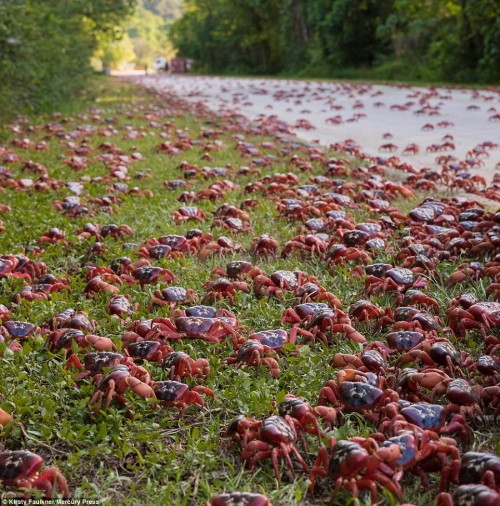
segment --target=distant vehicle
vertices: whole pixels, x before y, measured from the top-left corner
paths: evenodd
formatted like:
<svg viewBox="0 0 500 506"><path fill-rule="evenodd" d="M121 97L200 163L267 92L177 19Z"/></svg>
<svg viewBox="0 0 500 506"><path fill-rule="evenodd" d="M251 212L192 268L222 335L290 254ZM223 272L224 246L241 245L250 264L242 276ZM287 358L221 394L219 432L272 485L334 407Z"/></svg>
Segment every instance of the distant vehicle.
<svg viewBox="0 0 500 506"><path fill-rule="evenodd" d="M172 73L185 73L188 69L189 71L188 64L188 60L187 60L183 58L175 58L171 60L171 69Z"/></svg>
<svg viewBox="0 0 500 506"><path fill-rule="evenodd" d="M157 72L168 72L169 70L169 64L167 60L163 57L159 57L154 60L153 67Z"/></svg>

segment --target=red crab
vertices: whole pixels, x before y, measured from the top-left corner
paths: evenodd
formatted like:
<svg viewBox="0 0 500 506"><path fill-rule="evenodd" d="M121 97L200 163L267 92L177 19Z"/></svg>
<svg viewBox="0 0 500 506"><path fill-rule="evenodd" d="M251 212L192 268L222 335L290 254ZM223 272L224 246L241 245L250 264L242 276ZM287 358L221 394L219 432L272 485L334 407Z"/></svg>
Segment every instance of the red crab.
<svg viewBox="0 0 500 506"><path fill-rule="evenodd" d="M218 343L222 342L227 336L232 336L233 344L236 348L240 341L235 329L237 323L234 318L224 317L205 317L187 316L175 318L173 322L167 318L158 319L154 319L155 327L151 332L151 338L153 335L160 336L165 339L181 339L185 338L192 339L200 339L211 342Z"/></svg>
<svg viewBox="0 0 500 506"><path fill-rule="evenodd" d="M323 418L331 428L336 420L336 410L325 406L319 406L312 408L308 402L303 398L290 394L285 394L285 400L280 403L278 407L278 414L283 417L289 416L297 420L304 431L310 434L316 435L321 438L326 436L319 427L318 417Z"/></svg>
<svg viewBox="0 0 500 506"><path fill-rule="evenodd" d="M186 207L181 207L171 215L172 218L177 224L185 222L189 220L204 221L206 218L204 211L196 207L190 206Z"/></svg>
<svg viewBox="0 0 500 506"><path fill-rule="evenodd" d="M257 438L247 443L242 450L242 456L243 460L247 461L249 469L253 470L257 461L258 460L271 457L276 478L280 483L280 475L278 463L278 457L284 457L289 467L291 474L295 475L289 453L293 453L296 457L303 470L307 472L307 465L295 446L297 438L297 432L292 418L284 418L280 416L272 416L260 421L255 422L259 429L259 434Z"/></svg>
<svg viewBox="0 0 500 506"><path fill-rule="evenodd" d="M245 281L231 281L226 278L219 278L204 285L207 292L203 298L202 302L228 298L231 305L235 303L235 298L236 292L241 292L250 293L250 287Z"/></svg>
<svg viewBox="0 0 500 506"><path fill-rule="evenodd" d="M325 301L330 307L340 309L342 308L342 301L334 294L326 290L324 287L312 282L309 282L302 285L296 289L295 293L301 302L315 302L319 303Z"/></svg>
<svg viewBox="0 0 500 506"><path fill-rule="evenodd" d="M269 277L263 274L255 276L253 280L253 289L255 294L269 296L273 295L278 298L280 298L284 290L293 291L301 287L304 283L311 282L319 285L318 281L315 277L311 276L304 272L300 271L294 271L280 270L275 272Z"/></svg>
<svg viewBox="0 0 500 506"><path fill-rule="evenodd" d="M88 282L84 290L85 293L89 296L102 292L108 292L116 295L120 292L119 288L107 282L100 274L91 278ZM115 280L120 286L122 283L121 279L115 275ZM109 276L106 277L109 278Z"/></svg>
<svg viewBox="0 0 500 506"><path fill-rule="evenodd" d="M100 233L102 237L110 237L114 239L124 239L133 236L133 232L130 226L123 224L124 225L109 224L103 225L100 229Z"/></svg>
<svg viewBox="0 0 500 506"><path fill-rule="evenodd" d="M4 486L12 486L17 488L36 489L41 490L44 494L44 499L52 499L55 491L60 494L65 498L69 498L69 489L66 480L57 467L48 468L40 472L44 462L43 458L38 455L28 451L21 451L4 451L0 452L0 480Z"/></svg>
<svg viewBox="0 0 500 506"><path fill-rule="evenodd" d="M260 236L253 239L252 244L252 249L254 253L257 257L263 257L266 259L275 258L276 256L279 245L278 241L273 237L267 234L264 234Z"/></svg>
<svg viewBox="0 0 500 506"><path fill-rule="evenodd" d="M175 277L172 271L168 269L164 269L160 267L148 266L144 266L133 269L130 274L122 274L123 279L130 283L134 283L138 282L142 288L147 284L155 283L159 281L163 281L169 283L175 279Z"/></svg>
<svg viewBox="0 0 500 506"><path fill-rule="evenodd" d="M413 403L401 400L387 404L383 410L379 430L384 433L392 430L393 433L401 428L406 428L408 422L425 430L430 430L440 435L445 435L458 431L462 440L465 445L469 443L471 429L466 423L462 415L456 414L447 422L448 415L458 410L458 406L448 405L445 406L423 402Z"/></svg>
<svg viewBox="0 0 500 506"><path fill-rule="evenodd" d="M89 346L98 351L116 351L116 346L110 338L89 334L86 335L82 330L70 328L61 328L50 333L47 339L48 349L53 352L57 350L64 349L67 351L71 351L74 342L79 348L85 348Z"/></svg>
<svg viewBox="0 0 500 506"><path fill-rule="evenodd" d="M138 303L132 304L128 295L115 295L110 299L106 305L106 311L111 315L121 320L125 317L130 316L137 310L139 306Z"/></svg>
<svg viewBox="0 0 500 506"><path fill-rule="evenodd" d="M273 378L278 378L281 373L278 362L271 356L276 356L276 352L271 348L254 339L249 339L236 349L233 355L223 360L229 364L236 364L237 368L245 364L252 366L260 367L261 364L267 366L269 369Z"/></svg>
<svg viewBox="0 0 500 506"><path fill-rule="evenodd" d="M416 277L410 269L399 267L394 267L394 268L387 270L381 278L372 275L367 277L365 281L365 292L369 295L373 294L377 295L381 292L392 290L398 292L398 301L401 302L403 297L402 294L409 288L419 288L427 286L427 281L420 277Z"/></svg>
<svg viewBox="0 0 500 506"><path fill-rule="evenodd" d="M328 403L341 408L336 411L356 412L360 413L368 420L377 423L380 417L380 410L389 403L399 399L399 395L395 391L388 389L382 390L364 381L340 381L328 380L320 391L318 405L324 406Z"/></svg>
<svg viewBox="0 0 500 506"><path fill-rule="evenodd" d="M173 287L168 287L161 290L156 290L152 297L152 303L162 306L168 305L169 309L174 309L179 304L194 302L198 302L198 297L194 290L190 289L186 289L182 287L175 286Z"/></svg>
<svg viewBox="0 0 500 506"><path fill-rule="evenodd" d="M212 271L212 275L217 275L228 278L234 280L243 281L249 277L253 279L256 275L263 274L261 270L250 262L241 260L237 260L228 263L225 270L218 266Z"/></svg>
<svg viewBox="0 0 500 506"><path fill-rule="evenodd" d="M141 397L146 398L154 398L155 394L153 390L148 384L133 376L126 365L120 364L110 369L100 380L97 385L97 390L89 402L89 406L95 405L95 414L101 410L103 400L105 398L104 409L108 408L112 400L115 399L122 404L126 403L126 399L123 395L129 388L135 393Z"/></svg>
<svg viewBox="0 0 500 506"><path fill-rule="evenodd" d="M331 437L329 450L325 447L320 448L317 458L310 473L311 484L310 488L313 492L317 476L329 477L335 481L335 486L332 496L332 500L342 488L349 489L356 498L359 490L369 490L372 504L377 503L377 485L386 488L400 499L403 493L399 484L393 477L398 469L398 461L402 456L401 449L396 443L385 447L380 447L373 438L354 437L348 440L337 441Z"/></svg>
<svg viewBox="0 0 500 506"><path fill-rule="evenodd" d="M363 321L367 322L371 319L377 319L382 317L386 315L388 311L377 307L371 301L367 300L360 300L350 306L348 314L355 321Z"/></svg>
<svg viewBox="0 0 500 506"><path fill-rule="evenodd" d="M402 458L396 462L403 472L407 470L414 472L420 476L425 488L429 488L429 481L426 472L441 471L440 491L447 490L449 481L456 481L460 463L460 456L455 439L440 437L433 431L421 429L420 427L408 423L405 429L398 430L393 436L382 442L381 447L386 447L395 444L401 448Z"/></svg>
<svg viewBox="0 0 500 506"><path fill-rule="evenodd" d="M153 388L154 394L161 405L175 407L179 409L178 418L182 417L186 409L188 404L197 404L201 409L204 405L204 400L199 392L203 393L210 396L214 397L214 392L206 387L198 385L191 389L186 384L176 381L169 380L165 381L158 381L153 384Z"/></svg>
<svg viewBox="0 0 500 506"><path fill-rule="evenodd" d="M448 324L454 333L458 336L464 336L468 329L479 329L485 337L486 335L486 330L491 330L491 327L500 327L500 303L487 301L485 302L479 302L472 305L467 310L457 307L453 307L447 311L447 316Z"/></svg>
<svg viewBox="0 0 500 506"><path fill-rule="evenodd" d="M85 331L85 332L92 333L96 330L96 322L89 319L87 313L82 311L76 311L72 308L68 308L62 312L55 315L51 321L51 326L53 329L62 328L72 328Z"/></svg>
<svg viewBox="0 0 500 506"><path fill-rule="evenodd" d="M230 238L225 236L221 236L215 241L210 241L200 250L199 255L202 260L213 254L223 255L241 252L245 252L244 247L240 244L235 242Z"/></svg>
<svg viewBox="0 0 500 506"><path fill-rule="evenodd" d="M300 235L287 242L284 247L281 254L282 258L286 258L295 251L299 251L301 254L301 258L304 258L306 252L309 256L318 256L323 259L326 254L328 243L328 237L326 240L321 238L321 236L313 234L306 234L304 235Z"/></svg>
<svg viewBox="0 0 500 506"><path fill-rule="evenodd" d="M195 360L185 353L181 351L172 351L165 356L161 366L169 371L169 378L172 380L178 380L182 377L189 377L196 376L204 379L210 372L210 366L208 360L201 358Z"/></svg>
<svg viewBox="0 0 500 506"><path fill-rule="evenodd" d="M437 506L460 506L464 505L471 506L496 506L500 501L500 493L487 486L479 484L472 484L468 485L459 485L452 494L444 492L440 493L437 498Z"/></svg>
<svg viewBox="0 0 500 506"><path fill-rule="evenodd" d="M306 325L306 329L314 335L313 343L316 338L321 339L325 346L328 346L328 334L342 333L348 339L358 343L366 343L366 338L351 325L350 318L342 311L338 309L334 310L328 307L327 309L322 309L315 313Z"/></svg>
<svg viewBox="0 0 500 506"><path fill-rule="evenodd" d="M250 232L251 228L250 224L245 222L238 218L232 217L222 219L218 219L213 222L211 228L220 227L225 229L234 234L237 233Z"/></svg>

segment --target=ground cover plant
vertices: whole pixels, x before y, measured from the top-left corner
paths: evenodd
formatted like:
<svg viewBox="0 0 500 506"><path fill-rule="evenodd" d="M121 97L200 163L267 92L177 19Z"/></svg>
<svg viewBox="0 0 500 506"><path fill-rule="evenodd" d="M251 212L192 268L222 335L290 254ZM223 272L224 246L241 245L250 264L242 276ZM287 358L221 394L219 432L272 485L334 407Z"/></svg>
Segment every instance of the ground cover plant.
<svg viewBox="0 0 500 506"><path fill-rule="evenodd" d="M369 159L352 145L336 145L337 152L302 144L276 118L264 116L254 125L235 113L218 116L197 105L189 105L178 97L149 93L130 84L112 82L88 111L69 117L24 118L2 128L0 149L0 317L2 379L0 383L2 499L32 494L51 497L50 483L73 498L97 499L116 504L203 504L219 494L239 491L265 494L273 504L433 503L440 493L486 495L492 504L498 499L499 213L492 204L446 193L429 197L418 191L421 180L392 158ZM35 473L7 474L9 451L28 451L44 459L42 480ZM220 311L215 319L186 322L190 307L204 303ZM308 401L308 418L302 418L290 408ZM268 330L284 329L293 342L283 343L284 333L256 334ZM436 415L417 420L418 409L432 410ZM422 448L418 456L409 456L404 446ZM355 453L359 467L341 460Z"/></svg>

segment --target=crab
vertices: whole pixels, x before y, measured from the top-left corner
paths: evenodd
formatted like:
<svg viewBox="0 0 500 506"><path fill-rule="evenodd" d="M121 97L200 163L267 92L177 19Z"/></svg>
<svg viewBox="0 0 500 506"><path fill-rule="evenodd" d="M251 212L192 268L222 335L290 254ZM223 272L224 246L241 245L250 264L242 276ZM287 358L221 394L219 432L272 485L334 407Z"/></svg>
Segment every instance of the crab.
<svg viewBox="0 0 500 506"><path fill-rule="evenodd" d="M278 406L278 414L283 417L289 416L297 420L304 431L310 434L317 435L321 440L325 435L318 424L318 417L323 418L331 428L336 420L336 410L325 406L319 406L312 408L306 399L290 394L286 394L284 400Z"/></svg>
<svg viewBox="0 0 500 506"><path fill-rule="evenodd" d="M41 244L46 243L50 244L54 244L63 243L67 250L70 247L68 242L65 238L65 231L58 228L54 227L49 229L38 239L38 243Z"/></svg>
<svg viewBox="0 0 500 506"><path fill-rule="evenodd" d="M303 259L306 253L311 256L317 256L323 259L326 254L328 243L328 239L325 240L318 235L312 234L305 234L297 236L283 245L284 246L281 254L282 258L286 258L295 251L299 251Z"/></svg>
<svg viewBox="0 0 500 506"><path fill-rule="evenodd" d="M332 500L342 488L350 490L354 497L358 496L359 490L369 490L372 504L377 503L377 486L385 487L400 500L403 493L398 482L393 478L399 468L397 463L402 457L401 447L396 444L380 447L373 438L354 437L348 440L342 440L338 441L334 438L330 438L329 449L321 447L318 453L316 460L310 473L310 489L313 493L317 477L329 477L335 481L335 486L332 496Z"/></svg>
<svg viewBox="0 0 500 506"><path fill-rule="evenodd" d="M267 366L269 369L273 378L278 378L281 372L278 363L272 356L276 356L276 352L271 348L254 339L249 339L236 349L233 355L223 360L230 365L234 364L238 367L240 367L244 364L252 366L260 367L261 364Z"/></svg>
<svg viewBox="0 0 500 506"><path fill-rule="evenodd" d="M327 309L322 309L313 315L306 325L306 330L312 333L314 337L313 342L318 337L327 347L329 344L327 335L330 334L340 333L344 334L347 339L357 343L366 343L366 338L351 325L350 318L342 311L338 309L334 310L328 307Z"/></svg>
<svg viewBox="0 0 500 506"><path fill-rule="evenodd" d="M375 349L368 349L365 347L364 351L359 354L350 354L336 353L329 363L334 367L345 367L351 365L356 369L364 372L368 371L377 372L385 372L387 369L388 352L383 348Z"/></svg>
<svg viewBox="0 0 500 506"><path fill-rule="evenodd" d="M449 374L457 373L463 376L462 368L471 366L473 362L466 352L458 352L452 344L446 338L429 338L417 345L411 350L400 356L398 363L398 367L418 360L423 361L426 365L432 367L436 365L444 367Z"/></svg>
<svg viewBox="0 0 500 506"><path fill-rule="evenodd" d="M89 406L95 406L94 410L96 414L101 410L104 398L105 400L104 409L108 408L112 401L114 399L123 404L126 404L126 398L122 395L130 388L136 394L143 398L154 398L155 394L153 390L149 385L138 378L132 375L128 365L120 364L113 367L101 377L97 384L97 389L89 402Z"/></svg>
<svg viewBox="0 0 500 506"><path fill-rule="evenodd" d="M203 298L202 302L227 298L231 304L235 304L235 296L236 292L241 292L250 293L250 287L245 281L231 281L226 278L219 278L213 281L210 281L204 285L207 292Z"/></svg>
<svg viewBox="0 0 500 506"><path fill-rule="evenodd" d="M22 299L30 302L38 300L51 300L51 294L60 292L64 290L70 290L70 286L60 281L55 281L51 283L37 283L32 286L28 285L23 287L20 292L15 295L13 299L15 303L19 304Z"/></svg>
<svg viewBox="0 0 500 506"><path fill-rule="evenodd" d="M96 275L89 280L83 292L88 296L92 296L98 293L107 292L116 295L121 291L117 286L107 282L104 277L100 275ZM122 284L122 280L117 276L115 275L113 279L116 278L116 282L120 285ZM110 275L105 277L109 279Z"/></svg>
<svg viewBox="0 0 500 506"><path fill-rule="evenodd" d="M256 295L274 296L280 298L284 290L293 291L301 287L304 283L311 282L319 285L318 281L315 277L311 276L304 272L300 271L294 271L280 270L275 272L269 277L263 274L258 275L253 278L253 290Z"/></svg>
<svg viewBox="0 0 500 506"><path fill-rule="evenodd" d="M154 382L153 387L154 394L158 400L160 405L176 407L179 411L178 418L182 417L189 403L190 404L196 404L202 409L204 405L204 400L200 393L214 397L214 392L206 387L199 385L191 389L190 389L188 385L177 381L168 380L166 381L162 381Z"/></svg>
<svg viewBox="0 0 500 506"><path fill-rule="evenodd" d="M484 485L476 484L469 485L459 485L452 494L444 492L440 493L437 498L437 506L496 506L500 501L500 494L495 490Z"/></svg>
<svg viewBox="0 0 500 506"><path fill-rule="evenodd" d="M204 379L210 372L210 366L208 360L204 359L205 358L194 359L184 352L180 351L173 351L164 356L162 364L163 368L169 371L169 378L172 380L179 380L183 377L190 377L195 376Z"/></svg>
<svg viewBox="0 0 500 506"><path fill-rule="evenodd" d="M263 274L261 270L250 262L241 260L237 260L228 263L225 270L218 266L212 271L212 275L216 275L229 278L233 280L242 281L249 277L253 279L256 275Z"/></svg>
<svg viewBox="0 0 500 506"><path fill-rule="evenodd" d="M459 410L458 406L448 405L445 406L423 402L413 403L401 400L396 402L392 402L386 405L382 411L381 420L379 427L379 432L393 431L393 433L401 428L406 428L406 424L410 423L419 427L425 430L430 430L440 435L446 435L458 431L464 445L467 445L470 439L471 430L462 415L458 414L454 414L449 422L447 422L448 415Z"/></svg>
<svg viewBox="0 0 500 506"><path fill-rule="evenodd" d="M364 265L372 263L372 259L369 254L365 251L361 249L354 247L348 247L343 244L335 244L330 246L327 252L326 257L326 263L328 267L331 263L343 265L349 261L356 261L360 260Z"/></svg>
<svg viewBox="0 0 500 506"><path fill-rule="evenodd" d="M186 207L181 207L171 215L173 221L174 221L178 224L183 223L189 220L194 220L202 222L205 221L206 217L204 211L196 207L190 206Z"/></svg>
<svg viewBox="0 0 500 506"><path fill-rule="evenodd" d="M299 304L293 308L287 308L283 314L280 323L291 323L294 327L300 325L307 326L313 317L322 310L330 309L327 304L319 302L304 302L306 303Z"/></svg>
<svg viewBox="0 0 500 506"><path fill-rule="evenodd" d="M113 352L104 351L87 353L83 358L83 365L82 363L76 354L71 355L67 362L66 369L69 369L73 366L84 372L79 373L74 377L77 379L83 379L90 376L95 377L99 375L101 378L105 368L111 368L117 365L121 364L129 366L133 365L133 360L119 353Z"/></svg>
<svg viewBox="0 0 500 506"><path fill-rule="evenodd" d="M334 294L328 291L322 286L311 282L309 282L302 285L295 290L295 294L301 302L318 302L326 301L329 307L340 309L342 308L342 301Z"/></svg>
<svg viewBox="0 0 500 506"><path fill-rule="evenodd" d="M398 304L402 301L404 292L409 288L419 288L427 286L427 281L420 277L416 277L410 269L399 267L395 267L384 272L383 278L371 275L365 279L365 291L367 295L375 294L375 295L389 290L398 292Z"/></svg>
<svg viewBox="0 0 500 506"><path fill-rule="evenodd" d="M85 334L82 330L70 328L63 328L51 332L47 339L48 348L52 352L63 349L67 351L71 351L74 343L81 349L86 348L89 346L97 351L116 351L116 346L110 338L89 334Z"/></svg>
<svg viewBox="0 0 500 506"><path fill-rule="evenodd" d="M160 319L154 319L155 327L151 332L150 337L155 336L160 336L165 339L181 339L185 338L192 339L201 339L209 342L218 343L222 342L227 336L231 336L235 347L240 343L240 338L237 334L235 329L236 325L236 319L227 317L214 317L182 316L176 318L172 321L166 318Z"/></svg>
<svg viewBox="0 0 500 506"><path fill-rule="evenodd" d="M500 485L500 457L490 453L476 452L472 451L464 454L462 456L458 480L460 484L466 484L481 483L494 489L498 489Z"/></svg>
<svg viewBox="0 0 500 506"><path fill-rule="evenodd" d="M337 408L337 412L345 411L361 413L366 419L375 423L379 421L381 409L386 405L399 399L399 395L395 391L388 389L383 390L364 381L349 381L345 380L341 381L328 380L320 391L318 403L319 406L326 406L328 402Z"/></svg>
<svg viewBox="0 0 500 506"><path fill-rule="evenodd" d="M460 463L460 456L455 439L440 437L433 431L421 429L420 427L408 423L404 429L397 430L395 434L382 442L380 447L386 447L396 444L401 448L402 458L396 462L403 472L408 470L419 475L425 488L429 488L429 481L426 472L441 471L440 491L446 490L450 481L455 482L458 475Z"/></svg>
<svg viewBox="0 0 500 506"><path fill-rule="evenodd" d="M254 440L259 437L260 426L261 422L253 418L249 418L244 415L238 415L232 419L228 426L221 431L221 436L224 438L229 438L238 444L241 451L247 446L249 442Z"/></svg>
<svg viewBox="0 0 500 506"><path fill-rule="evenodd" d="M0 452L0 480L3 485L19 488L32 489L37 489L44 492L44 499L52 499L55 493L61 494L65 498L69 498L69 489L65 478L57 467L53 467L47 468L41 471L44 461L42 457L29 451L20 450L16 451L4 451Z"/></svg>
<svg viewBox="0 0 500 506"><path fill-rule="evenodd" d="M313 335L309 332L298 327L293 327L288 335L287 330L281 329L265 330L252 333L248 338L258 341L265 346L273 350L278 351L282 349L285 344L289 343L294 344L296 343L297 335L301 335L310 340L313 340ZM297 345L298 349L301 345Z"/></svg>
<svg viewBox="0 0 500 506"><path fill-rule="evenodd" d="M133 237L133 231L130 226L123 224L124 225L108 224L104 225L100 228L100 233L102 237L110 237L116 240L119 239L124 239L128 237Z"/></svg>
<svg viewBox="0 0 500 506"><path fill-rule="evenodd" d="M127 344L123 351L135 361L140 361L144 360L152 362L162 363L165 357L174 351L170 346L164 344L159 341L151 340L143 340Z"/></svg>
<svg viewBox="0 0 500 506"><path fill-rule="evenodd" d="M160 290L156 290L152 297L152 304L163 306L167 305L172 310L179 304L194 302L198 302L198 297L195 291L191 289L187 289L177 286L169 287Z"/></svg>
<svg viewBox="0 0 500 506"><path fill-rule="evenodd" d="M237 233L249 232L252 230L250 224L241 220L240 218L232 217L228 217L226 218L214 220L210 228L220 227L225 229L234 234Z"/></svg>
<svg viewBox="0 0 500 506"><path fill-rule="evenodd" d="M448 310L447 315L448 324L452 331L459 337L463 337L468 329L479 329L484 336L486 336L486 331L494 327L500 327L500 302L479 302L472 305L467 310L457 307L453 307Z"/></svg>
<svg viewBox="0 0 500 506"><path fill-rule="evenodd" d="M106 311L111 315L121 320L125 317L130 316L137 310L139 306L138 303L132 304L128 295L114 295L108 302L106 305Z"/></svg>
<svg viewBox="0 0 500 506"><path fill-rule="evenodd" d="M433 308L435 314L439 314L439 305L436 299L432 298L419 290L414 289L410 289L406 291L402 300L402 304L406 306L422 306L426 308Z"/></svg>
<svg viewBox="0 0 500 506"><path fill-rule="evenodd" d="M122 274L122 278L131 284L135 283L139 283L142 288L147 284L155 283L159 281L163 281L169 283L175 279L175 276L171 270L152 266L143 266L135 268L131 271L130 275L126 274Z"/></svg>
<svg viewBox="0 0 500 506"><path fill-rule="evenodd" d="M275 415L255 423L259 429L258 437L245 445L242 450L242 457L248 464L249 469L253 470L258 460L271 457L276 478L279 482L281 481L278 463L278 458L281 457L285 458L293 477L295 475L289 453L293 453L296 457L304 472L307 471L307 465L295 446L297 438L297 431L292 418L285 418Z"/></svg>
<svg viewBox="0 0 500 506"><path fill-rule="evenodd" d="M26 322L14 320L9 320L4 322L0 327L0 335L7 335L14 339L24 340L28 340L32 335L40 333L40 328L30 322Z"/></svg>
<svg viewBox="0 0 500 506"><path fill-rule="evenodd" d="M355 321L363 321L367 322L371 319L377 319L382 317L386 315L388 311L379 308L369 300L360 300L350 306L348 313L350 318Z"/></svg>
<svg viewBox="0 0 500 506"><path fill-rule="evenodd" d="M215 241L210 241L200 250L199 255L200 259L204 259L213 254L223 255L241 252L245 252L244 247L240 244L235 242L230 238L225 236L221 236Z"/></svg>
<svg viewBox="0 0 500 506"><path fill-rule="evenodd" d="M162 247L166 246L170 248L169 256L179 256L185 253L190 253L195 254L199 251L201 243L200 237L193 237L189 238L179 235L172 234L168 235L162 236L157 239L149 239L143 243L139 251L139 256L146 257L157 254L161 255ZM157 252L154 250L150 251L150 248L158 248Z"/></svg>
<svg viewBox="0 0 500 506"><path fill-rule="evenodd" d="M264 257L266 260L271 258L275 258L276 256L279 245L278 241L273 237L267 234L264 234L260 236L253 239L252 244L252 250L257 257Z"/></svg>
<svg viewBox="0 0 500 506"><path fill-rule="evenodd" d="M58 328L72 328L85 331L85 332L92 333L96 330L96 322L89 319L87 313L82 311L76 311L72 308L69 308L57 314L51 319L51 326L54 330Z"/></svg>

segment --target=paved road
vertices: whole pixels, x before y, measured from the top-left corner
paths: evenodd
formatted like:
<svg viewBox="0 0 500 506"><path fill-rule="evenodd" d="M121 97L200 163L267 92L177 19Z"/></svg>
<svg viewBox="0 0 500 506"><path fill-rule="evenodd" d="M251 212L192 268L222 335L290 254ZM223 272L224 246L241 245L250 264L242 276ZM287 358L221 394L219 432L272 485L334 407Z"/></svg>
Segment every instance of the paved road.
<svg viewBox="0 0 500 506"><path fill-rule="evenodd" d="M417 87L268 79L249 79L169 75L165 76L145 76L136 78L148 86L175 92L187 100L201 101L215 111L237 111L254 120L262 115L274 115L292 125L298 136L306 140L317 140L326 145L350 139L356 141L366 153L390 156L381 146L388 143L396 146L392 153L417 167L438 167L434 160L438 155L449 154L465 161L468 151L485 142L500 144L500 89L467 90L463 89ZM495 168L500 162L500 148L487 150L489 157L484 154L479 157L484 166L470 169L472 173L483 175L489 182L500 169ZM411 143L418 145L419 153L406 155L403 151ZM450 143L446 151L433 151L433 146L441 146L446 142ZM313 129L300 128L301 121L304 127L309 122Z"/></svg>

